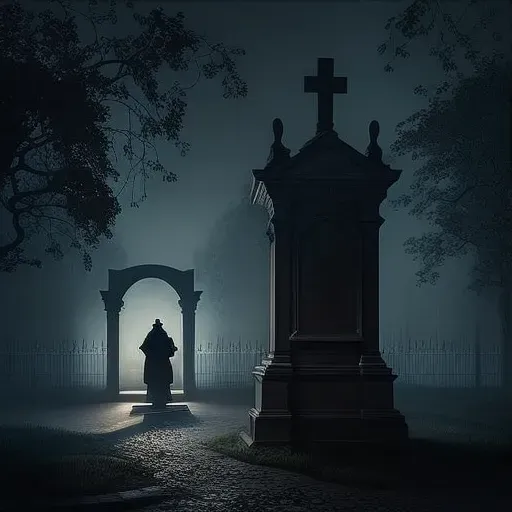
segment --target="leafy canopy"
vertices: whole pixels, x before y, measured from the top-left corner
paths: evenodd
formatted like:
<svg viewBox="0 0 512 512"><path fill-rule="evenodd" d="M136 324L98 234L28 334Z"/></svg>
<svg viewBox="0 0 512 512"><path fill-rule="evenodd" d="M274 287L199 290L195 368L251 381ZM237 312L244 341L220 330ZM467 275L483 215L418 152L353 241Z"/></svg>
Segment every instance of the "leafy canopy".
<svg viewBox="0 0 512 512"><path fill-rule="evenodd" d="M470 253L475 257L469 286L481 291L486 286L504 286L510 279L510 263L511 255L509 239L511 214L510 195L510 155L511 135L509 129L510 101L512 97L510 67L510 30L511 2L480 0L447 3L436 0L413 0L406 8L388 20L385 27L388 37L377 49L380 54L388 58L384 70L392 73L399 59L407 59L418 49L419 43L429 48L429 55L437 60L444 73L444 78L431 89L420 83L413 92L428 98L428 105L397 126L398 137L392 148L394 156L410 155L421 165L414 174L414 180L409 192L393 203L397 206L408 208L411 215L428 221L432 230L418 237L412 237L405 241L405 250L421 263L417 284L435 283L439 276L439 269L447 258L458 258Z"/></svg>
<svg viewBox="0 0 512 512"><path fill-rule="evenodd" d="M512 278L512 193L510 167L510 135L506 129L510 115L506 107L509 98L512 68L509 63L482 62L474 75L459 82L449 97L442 99L438 96L434 97L427 108L422 109L398 125L398 137L392 148L396 155L412 154L412 159L421 162L414 174L414 181L409 191L393 203L397 206L408 207L411 215L428 221L433 230L418 237L411 237L405 243L406 251L423 263L417 275L420 283L435 283L439 275L438 270L448 257L460 257L469 253L475 256L471 286L477 289L492 285L501 285Z"/></svg>
<svg viewBox="0 0 512 512"><path fill-rule="evenodd" d="M385 26L387 37L379 46L377 50L379 54L387 57L384 71L393 72L399 60L408 58L413 54L415 43L418 51L419 42L429 46L428 54L439 62L446 78L437 88L437 93L442 93L450 86L451 79L461 79L466 71L472 72L476 64L485 57L500 61L510 49L511 37L509 21L512 3L493 0L467 0L459 2L445 2L438 0L413 0L405 9L388 19ZM420 84L417 89L417 94L426 94L426 88Z"/></svg>
<svg viewBox="0 0 512 512"><path fill-rule="evenodd" d="M23 264L41 266L35 243L43 236L46 241L46 252L59 259L64 255L65 245L81 251L87 269L91 269L90 249L97 247L101 237L111 237L116 218L122 210L117 196L128 183L132 185L132 207L146 198L145 185L147 180L159 174L165 182L174 182L178 176L160 163L155 142L160 139L170 142L185 156L190 146L180 137L187 106L187 91L202 79L219 78L224 98L239 98L247 95L247 88L237 71L236 58L244 54L243 50L210 42L187 27L182 12L172 16L160 8L141 15L130 1L120 6L113 0L106 7L93 0L80 5L66 0L53 0L54 8L35 13L26 9L17 1L0 6L0 65L3 87L0 103L0 134L3 142L0 151L0 216L10 219L10 229L0 234L0 271L13 271ZM133 33L118 37L114 30L120 8L131 9L137 29ZM165 70L180 74L193 71L197 77L191 85L164 81L159 74ZM129 173L120 181L120 157L128 163ZM136 182L142 191L139 197L134 196ZM91 38L79 36L86 29ZM120 190L113 191L117 181Z"/></svg>

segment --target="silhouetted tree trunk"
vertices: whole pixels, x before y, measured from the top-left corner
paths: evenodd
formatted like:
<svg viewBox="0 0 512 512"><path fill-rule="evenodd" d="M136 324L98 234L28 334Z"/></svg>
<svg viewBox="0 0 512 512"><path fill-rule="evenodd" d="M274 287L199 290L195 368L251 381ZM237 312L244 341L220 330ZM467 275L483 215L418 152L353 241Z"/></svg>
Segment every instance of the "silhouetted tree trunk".
<svg viewBox="0 0 512 512"><path fill-rule="evenodd" d="M15 157L16 151L23 140L19 123L16 123L14 119L14 114L11 108L5 105L5 108L0 108L0 137L2 141L0 148L0 191L4 184L4 180L7 178L8 172L12 164Z"/></svg>
<svg viewBox="0 0 512 512"><path fill-rule="evenodd" d="M512 289L509 287L504 287L500 290L499 297L499 312L501 328L501 365L502 385L505 390L512 390L512 349L511 345L512 323L512 314L511 310L512 302Z"/></svg>

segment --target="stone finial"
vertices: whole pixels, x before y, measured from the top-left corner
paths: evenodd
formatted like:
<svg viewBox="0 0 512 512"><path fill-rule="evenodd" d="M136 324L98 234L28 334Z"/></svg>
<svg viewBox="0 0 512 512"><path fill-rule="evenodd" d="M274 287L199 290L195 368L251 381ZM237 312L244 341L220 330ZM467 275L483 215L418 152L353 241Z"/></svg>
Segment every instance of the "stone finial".
<svg viewBox="0 0 512 512"><path fill-rule="evenodd" d="M378 144L377 140L380 132L380 127L378 121L372 120L369 126L369 132L370 142L367 148L366 154L369 159L377 162L382 163L382 150Z"/></svg>
<svg viewBox="0 0 512 512"><path fill-rule="evenodd" d="M283 130L283 124L280 118L276 118L273 122L274 141L271 146L270 154L268 158L266 167L270 167L274 165L282 163L290 158L290 150L284 146L282 142Z"/></svg>
<svg viewBox="0 0 512 512"><path fill-rule="evenodd" d="M282 144L282 138L284 129L282 121L280 118L277 118L273 120L274 143L278 144Z"/></svg>

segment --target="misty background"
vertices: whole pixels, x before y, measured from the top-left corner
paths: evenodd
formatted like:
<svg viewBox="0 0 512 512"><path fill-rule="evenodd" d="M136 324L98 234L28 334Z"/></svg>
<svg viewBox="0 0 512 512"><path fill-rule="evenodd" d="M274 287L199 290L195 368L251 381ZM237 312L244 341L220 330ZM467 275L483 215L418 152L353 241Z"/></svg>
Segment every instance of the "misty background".
<svg viewBox="0 0 512 512"><path fill-rule="evenodd" d="M188 27L215 40L246 49L247 54L237 62L250 90L246 99L224 100L217 81L201 82L189 91L183 138L191 144L191 150L185 158L172 145L158 144L160 161L178 175L177 183L148 182L147 201L132 209L130 192L127 187L122 197L123 212L118 218L114 237L93 254L93 271L85 272L81 259L72 252L58 263L46 258L43 269L22 267L13 274L0 274L2 335L7 342L51 344L57 341L106 341L106 318L99 290L108 288L108 268L118 269L141 264L163 264L182 270L196 269L196 289L204 291L197 310L197 344L241 341L265 347L268 341L268 241L265 234L268 214L248 201L253 169L264 167L272 139L272 120L278 116L284 121L284 143L294 154L316 131L316 96L303 93L303 76L316 74L317 57L335 58L335 75L348 77L348 94L335 97L334 124L340 138L364 154L368 141L368 124L375 118L381 125L380 143L386 163L403 170L402 178L390 189L389 200L407 191L417 162L407 158L391 159L389 149L395 137L395 126L427 102L412 92L418 84L434 85L444 77L441 69L428 54L428 45L416 47L414 57L393 73L384 73L385 60L377 54L377 46L387 37L384 28L387 18L404 9L408 2L213 3L189 2L165 2L167 12L184 11ZM416 287L416 265L403 249L405 239L428 229L403 210L393 210L385 200L380 211L385 220L381 230L381 345L398 340L446 339L472 341L479 325L483 343L498 344L498 319L493 298L480 298L466 290L469 261L455 260L445 265L437 286ZM126 362L121 378L126 387L143 363L138 348L155 318L160 318L181 351L181 315L176 293L165 283L151 279L137 283L126 294L120 320L121 360ZM130 20L120 17L118 31L130 31ZM145 1L140 10L148 11L160 4ZM36 11L42 2L27 3ZM121 174L128 172L119 161ZM181 362L175 361L178 373Z"/></svg>

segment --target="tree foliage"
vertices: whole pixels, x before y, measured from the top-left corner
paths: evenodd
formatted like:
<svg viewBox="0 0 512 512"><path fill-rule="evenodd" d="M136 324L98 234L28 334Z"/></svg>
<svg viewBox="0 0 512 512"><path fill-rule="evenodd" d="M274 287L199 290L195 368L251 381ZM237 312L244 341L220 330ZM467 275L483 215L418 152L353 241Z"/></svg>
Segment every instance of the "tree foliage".
<svg viewBox="0 0 512 512"><path fill-rule="evenodd" d="M478 289L492 285L502 286L512 278L512 197L509 134L507 128L509 113L507 108L512 72L511 64L503 63L499 65L490 62L479 64L474 75L459 82L449 98L434 97L428 105L398 125L398 137L393 146L393 151L399 155L412 154L412 159L421 162L414 174L414 181L409 192L393 203L398 206L409 207L412 215L428 221L433 230L418 237L409 238L405 243L406 251L422 263L418 275L420 283L435 282L439 276L438 270L447 258L458 257L471 253L476 256L471 285Z"/></svg>
<svg viewBox="0 0 512 512"><path fill-rule="evenodd" d="M428 45L429 55L438 60L445 78L432 89L420 84L414 89L416 94L428 97L428 105L397 126L398 137L391 150L395 156L409 155L421 164L415 173L410 191L393 204L408 208L411 215L427 220L434 230L421 236L408 239L405 243L406 251L422 263L418 276L418 284L437 282L439 268L447 258L464 256L473 250L477 256L470 285L479 289L490 284L497 284L505 274L497 269L511 256L506 241L509 218L510 140L509 130L511 89L510 74L510 40L509 21L511 2L472 0L456 3L447 3L436 0L413 0L403 11L388 19L385 29L389 37L377 48L380 54L388 57L384 70L392 72L400 59L407 59L414 53L413 48L420 43Z"/></svg>
<svg viewBox="0 0 512 512"><path fill-rule="evenodd" d="M384 69L392 72L397 59L410 57L414 41L430 44L430 55L437 58L446 76L432 91L423 85L416 86L415 93L429 97L428 107L419 111L398 126L398 139L393 148L400 155L410 154L422 163L415 173L410 191L395 203L407 207L412 215L429 221L432 231L405 241L405 250L421 262L417 284L435 283L439 276L439 269L447 258L459 258L470 253L473 257L469 287L479 291L497 287L502 349L501 360L503 386L512 389L512 189L511 185L512 113L511 34L512 2L473 0L458 3L433 0L414 0L404 11L389 20L386 26L389 38L377 51L392 56Z"/></svg>
<svg viewBox="0 0 512 512"><path fill-rule="evenodd" d="M165 182L176 181L177 174L161 165L155 143L160 139L173 144L184 156L190 146L180 137L187 106L187 90L201 79L220 78L224 98L238 98L246 95L248 88L237 72L236 60L244 51L211 42L186 27L183 13L170 16L159 8L145 15L137 12L131 2L118 6L111 0L106 9L95 0L78 4L65 0L53 0L53 7L37 14L25 9L17 0L0 6L0 64L2 87L0 103L0 211L0 216L11 218L12 228L0 235L0 271L14 271L20 264L41 265L41 260L29 242L42 236L46 239L46 252L60 259L68 246L82 252L86 269L91 267L90 249L96 247L102 237L111 237L115 220L121 211L118 195L127 183L132 186L132 207L146 198L145 185L147 180L159 174ZM136 32L123 36L114 35L118 9L122 7L133 10ZM195 71L196 79L191 85L163 81L159 73L166 70L178 74ZM129 175L122 177L119 168L121 159L129 164ZM85 28L92 38L80 37L81 30ZM142 192L135 197L136 183Z"/></svg>
<svg viewBox="0 0 512 512"><path fill-rule="evenodd" d="M413 0L403 11L389 18L385 26L387 37L378 48L378 54L388 57L384 69L388 72L393 72L399 59L408 59L413 53L414 44L423 43L429 45L429 55L437 59L447 79L437 86L436 90L438 94L446 91L453 83L452 78L461 79L464 75L462 63L468 64L471 72L481 59L501 60L510 49L510 25L509 21L512 1L507 3L494 0L467 0L460 2L444 2L440 0ZM426 95L427 91L425 86L419 85L415 92Z"/></svg>

